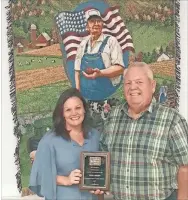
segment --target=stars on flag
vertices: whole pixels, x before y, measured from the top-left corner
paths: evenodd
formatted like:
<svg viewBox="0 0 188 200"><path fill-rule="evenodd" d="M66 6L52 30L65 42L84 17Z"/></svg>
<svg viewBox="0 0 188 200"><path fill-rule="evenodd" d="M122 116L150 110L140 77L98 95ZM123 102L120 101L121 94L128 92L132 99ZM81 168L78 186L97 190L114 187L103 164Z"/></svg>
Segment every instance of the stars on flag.
<svg viewBox="0 0 188 200"><path fill-rule="evenodd" d="M61 35L69 31L83 32L87 30L85 29L86 25L85 12L83 11L79 11L81 12L63 12L58 14L55 19L56 19L57 26L59 27Z"/></svg>

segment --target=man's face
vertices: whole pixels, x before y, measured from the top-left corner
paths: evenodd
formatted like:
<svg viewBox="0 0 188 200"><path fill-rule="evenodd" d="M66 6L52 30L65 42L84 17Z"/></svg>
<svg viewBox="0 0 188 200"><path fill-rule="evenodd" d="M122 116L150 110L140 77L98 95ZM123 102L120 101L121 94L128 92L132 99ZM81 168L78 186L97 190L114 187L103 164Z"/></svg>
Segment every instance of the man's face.
<svg viewBox="0 0 188 200"><path fill-rule="evenodd" d="M88 20L87 25L87 29L91 35L100 35L102 33L103 23L102 19L99 17L92 17L92 18Z"/></svg>
<svg viewBox="0 0 188 200"><path fill-rule="evenodd" d="M156 82L157 81L149 79L146 73L146 71L139 67L132 67L134 68L130 68L125 75L124 88L124 95L130 107L138 107L142 110L145 110L149 105L152 99L153 93L155 92Z"/></svg>

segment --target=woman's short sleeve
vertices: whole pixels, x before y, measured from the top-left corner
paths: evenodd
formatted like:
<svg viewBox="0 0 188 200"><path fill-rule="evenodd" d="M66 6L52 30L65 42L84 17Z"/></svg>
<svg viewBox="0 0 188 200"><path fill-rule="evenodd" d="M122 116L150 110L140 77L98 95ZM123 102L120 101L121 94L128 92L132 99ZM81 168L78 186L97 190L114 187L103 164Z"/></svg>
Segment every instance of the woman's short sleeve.
<svg viewBox="0 0 188 200"><path fill-rule="evenodd" d="M56 198L56 179L57 173L55 161L55 151L52 145L51 144L51 140L50 136L44 136L40 142L37 150L35 159L31 170L29 186L30 190L37 194L38 196L42 196L46 198L46 199L55 200Z"/></svg>

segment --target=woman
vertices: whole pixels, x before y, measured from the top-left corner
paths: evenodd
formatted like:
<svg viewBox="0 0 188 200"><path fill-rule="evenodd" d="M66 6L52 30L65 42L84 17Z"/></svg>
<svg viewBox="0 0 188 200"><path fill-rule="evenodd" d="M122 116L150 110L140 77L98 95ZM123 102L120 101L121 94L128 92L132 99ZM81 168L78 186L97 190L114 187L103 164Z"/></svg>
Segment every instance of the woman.
<svg viewBox="0 0 188 200"><path fill-rule="evenodd" d="M80 191L78 186L81 176L81 171L79 170L80 160L80 152L85 151L98 151L99 145L99 134L96 130L91 128L88 115L88 111L86 102L77 89L71 88L62 93L53 112L53 130L48 132L41 140L39 144L34 162L32 167L30 179L30 184L29 188L39 196L44 196L46 200L84 200L97 199L97 196L85 191Z"/></svg>

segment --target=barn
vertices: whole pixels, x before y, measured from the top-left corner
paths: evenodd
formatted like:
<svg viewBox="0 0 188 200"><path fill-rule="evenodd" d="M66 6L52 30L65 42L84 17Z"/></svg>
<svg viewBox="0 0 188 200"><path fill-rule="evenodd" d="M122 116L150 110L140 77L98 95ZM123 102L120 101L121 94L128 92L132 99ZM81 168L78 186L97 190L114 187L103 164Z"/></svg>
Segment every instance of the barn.
<svg viewBox="0 0 188 200"><path fill-rule="evenodd" d="M51 40L50 36L46 33L45 32L41 33L37 38L36 28L37 29L36 25L32 24L31 26L30 33L31 43L29 43L28 48L32 48L36 49L37 48L41 48L51 45Z"/></svg>

